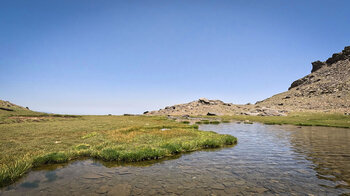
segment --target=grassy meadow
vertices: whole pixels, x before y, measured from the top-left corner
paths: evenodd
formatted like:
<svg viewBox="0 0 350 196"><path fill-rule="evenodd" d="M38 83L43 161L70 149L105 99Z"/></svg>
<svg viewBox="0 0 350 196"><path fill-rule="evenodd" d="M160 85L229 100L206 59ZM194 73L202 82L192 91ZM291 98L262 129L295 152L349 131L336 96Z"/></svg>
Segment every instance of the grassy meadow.
<svg viewBox="0 0 350 196"><path fill-rule="evenodd" d="M187 152L205 148L213 148L236 143L236 138L229 135L221 135L213 132L199 131L197 125L190 125L169 120L165 117L127 116L82 116L60 115L50 115L42 113L37 113L27 110L19 110L17 111L0 111L0 185L4 186L13 182L27 172L32 168L45 164L66 162L81 157L91 157L110 161L131 162L161 158L183 152Z"/></svg>

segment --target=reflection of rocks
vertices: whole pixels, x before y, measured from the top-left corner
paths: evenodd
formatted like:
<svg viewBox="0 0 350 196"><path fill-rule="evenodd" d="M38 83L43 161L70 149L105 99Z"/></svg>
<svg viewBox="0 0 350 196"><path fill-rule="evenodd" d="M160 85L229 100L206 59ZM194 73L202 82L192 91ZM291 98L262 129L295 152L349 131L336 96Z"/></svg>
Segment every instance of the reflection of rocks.
<svg viewBox="0 0 350 196"><path fill-rule="evenodd" d="M291 139L291 143L294 150L299 153L306 155L315 165L315 171L317 172L318 178L326 179L332 181L345 181L350 184L350 161L349 154L346 150L350 149L350 133L348 129L318 127L316 128L303 127L296 132L292 132ZM299 169L295 171L303 175L307 175L311 173L311 171L303 169ZM317 132L317 137L312 135L313 132Z"/></svg>

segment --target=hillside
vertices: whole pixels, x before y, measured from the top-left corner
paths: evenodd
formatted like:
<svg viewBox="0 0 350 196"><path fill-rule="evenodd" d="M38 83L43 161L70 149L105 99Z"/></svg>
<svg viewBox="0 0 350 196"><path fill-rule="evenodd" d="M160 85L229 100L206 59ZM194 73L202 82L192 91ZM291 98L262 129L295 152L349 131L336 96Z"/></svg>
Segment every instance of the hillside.
<svg viewBox="0 0 350 196"><path fill-rule="evenodd" d="M81 116L73 115L68 115L52 114L40 112L33 111L31 110L27 107L23 107L12 103L8 101L6 101L0 100L0 124L20 123L23 122L37 122L44 121L61 119L74 118L78 118Z"/></svg>
<svg viewBox="0 0 350 196"><path fill-rule="evenodd" d="M148 115L242 115L265 116L281 116L285 115L289 112L301 111L316 112L340 112L350 114L350 46L347 46L342 52L334 54L324 62L316 61L312 63L312 70L310 74L293 82L287 91L273 96L267 99L260 101L255 104L240 105L225 103L219 100L210 100L203 98L189 103L170 106L157 111L145 112Z"/></svg>
<svg viewBox="0 0 350 196"><path fill-rule="evenodd" d="M273 107L279 109L283 108L284 109L294 111L324 111L345 112L349 112L350 104L350 48L348 45L342 52L334 54L324 62L318 61L312 63L312 70L310 74L293 82L287 91L273 96L256 104L257 106Z"/></svg>
<svg viewBox="0 0 350 196"><path fill-rule="evenodd" d="M29 108L27 108L20 106L14 104L8 101L6 101L0 100L0 111L12 111L25 110L29 110Z"/></svg>

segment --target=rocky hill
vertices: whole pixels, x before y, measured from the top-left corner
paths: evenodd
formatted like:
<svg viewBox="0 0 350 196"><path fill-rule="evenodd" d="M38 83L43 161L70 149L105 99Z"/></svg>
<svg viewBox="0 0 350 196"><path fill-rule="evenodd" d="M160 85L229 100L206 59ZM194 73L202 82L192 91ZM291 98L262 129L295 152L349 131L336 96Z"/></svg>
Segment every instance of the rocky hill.
<svg viewBox="0 0 350 196"><path fill-rule="evenodd" d="M256 105L281 109L281 108L292 111L324 111L345 112L349 112L350 106L350 46L347 46L342 52L334 54L324 62L316 61L312 63L312 70L310 74L293 82L287 91L273 96L256 104Z"/></svg>
<svg viewBox="0 0 350 196"><path fill-rule="evenodd" d="M188 103L175 105L173 106L168 106L163 109L157 111L145 112L144 115L172 115L177 116L181 115L202 116L210 116L231 115L249 115L272 116L283 116L287 114L287 111L282 109L280 110L249 104L244 105L240 105L229 103L225 103L219 100L211 100L204 98L200 98L199 100L193 101Z"/></svg>
<svg viewBox="0 0 350 196"><path fill-rule="evenodd" d="M219 100L210 100L203 98L193 102L166 107L157 111L145 112L146 115L249 115L272 116L278 116L285 115L289 112L294 111L311 111L334 112L339 112L350 113L350 45L341 52L334 54L324 62L316 61L312 63L312 70L310 74L293 82L287 91L273 96L267 99L260 101L255 104L239 105L229 103L225 103Z"/></svg>

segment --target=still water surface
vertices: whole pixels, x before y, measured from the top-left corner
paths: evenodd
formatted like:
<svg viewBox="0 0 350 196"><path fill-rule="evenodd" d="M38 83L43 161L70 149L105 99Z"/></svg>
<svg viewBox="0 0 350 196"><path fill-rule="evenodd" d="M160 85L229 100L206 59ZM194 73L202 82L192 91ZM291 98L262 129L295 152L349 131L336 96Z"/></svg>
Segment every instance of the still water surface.
<svg viewBox="0 0 350 196"><path fill-rule="evenodd" d="M200 130L210 130L224 134L232 134L238 138L237 146L207 151L201 151L182 155L166 160L146 162L129 165L121 165L93 160L81 160L66 164L46 166L31 172L16 183L1 190L0 195L97 195L101 194L110 195L335 195L350 194L350 129L315 127L278 126L255 124L242 124L231 123L216 125L201 125Z"/></svg>

